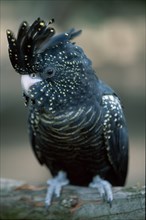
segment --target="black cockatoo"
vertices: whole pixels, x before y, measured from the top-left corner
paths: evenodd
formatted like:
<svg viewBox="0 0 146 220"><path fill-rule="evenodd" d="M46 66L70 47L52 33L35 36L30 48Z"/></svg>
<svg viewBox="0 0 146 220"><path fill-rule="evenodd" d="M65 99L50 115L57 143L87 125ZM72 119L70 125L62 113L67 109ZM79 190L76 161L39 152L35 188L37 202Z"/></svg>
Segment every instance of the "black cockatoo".
<svg viewBox="0 0 146 220"><path fill-rule="evenodd" d="M102 196L106 196L107 201L111 203L113 199L112 186L123 186L127 175L128 157L128 133L125 119L119 98L113 90L96 76L95 71L93 70L91 61L86 56L81 48L71 41L75 37L82 33L73 29L55 36L55 29L49 26L53 23L53 19L46 23L38 17L30 27L27 22L23 22L20 27L16 38L10 30L7 30L7 35L9 47L9 56L13 67L21 76L21 82L26 106L27 104L29 112L28 119L28 124L31 144L34 152L40 164L44 164L50 169L53 178L47 181L49 186L46 198L46 205L50 205L53 195L59 196L63 186L69 184L92 187L98 189Z"/></svg>

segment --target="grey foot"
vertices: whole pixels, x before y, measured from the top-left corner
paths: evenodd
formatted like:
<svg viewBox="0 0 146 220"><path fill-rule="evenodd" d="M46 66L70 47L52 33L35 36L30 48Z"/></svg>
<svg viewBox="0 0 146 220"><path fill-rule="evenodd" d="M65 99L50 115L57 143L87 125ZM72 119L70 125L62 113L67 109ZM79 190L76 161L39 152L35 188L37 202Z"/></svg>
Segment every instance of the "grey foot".
<svg viewBox="0 0 146 220"><path fill-rule="evenodd" d="M92 182L89 185L89 187L93 188L97 188L100 194L110 205L111 206L113 198L112 187L112 186L108 181L104 180L97 175L97 176L94 177Z"/></svg>
<svg viewBox="0 0 146 220"><path fill-rule="evenodd" d="M66 176L66 173L62 171L59 171L57 176L52 179L51 179L47 181L48 187L47 193L45 201L46 207L50 206L52 200L54 195L56 195L56 197L59 197L61 192L62 187L69 184L69 181Z"/></svg>

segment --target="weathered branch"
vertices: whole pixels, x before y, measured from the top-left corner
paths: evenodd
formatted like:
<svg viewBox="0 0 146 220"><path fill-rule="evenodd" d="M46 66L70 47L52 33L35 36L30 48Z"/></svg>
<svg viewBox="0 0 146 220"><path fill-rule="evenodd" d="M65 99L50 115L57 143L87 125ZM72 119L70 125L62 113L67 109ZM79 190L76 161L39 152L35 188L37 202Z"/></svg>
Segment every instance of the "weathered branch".
<svg viewBox="0 0 146 220"><path fill-rule="evenodd" d="M1 188L0 215L0 219L6 220L10 219L31 220L35 219L44 220L88 220L86 219L93 220L141 220L145 219L145 187L124 187L126 188L117 187L113 188L114 195L114 199L111 207L100 197L96 189L92 189L80 187L68 186L63 189L62 194L60 198L55 198L49 210L45 209L44 202L46 191L46 186L38 185L40 186L26 184L23 182L13 180L1 179Z"/></svg>

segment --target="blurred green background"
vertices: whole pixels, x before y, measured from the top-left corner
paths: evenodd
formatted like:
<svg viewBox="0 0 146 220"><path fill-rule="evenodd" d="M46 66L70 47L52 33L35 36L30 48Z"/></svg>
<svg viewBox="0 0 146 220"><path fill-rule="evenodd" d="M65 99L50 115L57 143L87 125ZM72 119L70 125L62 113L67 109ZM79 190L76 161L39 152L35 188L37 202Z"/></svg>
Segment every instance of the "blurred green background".
<svg viewBox="0 0 146 220"><path fill-rule="evenodd" d="M87 55L93 61L93 66L100 78L113 87L120 97L124 106L124 109L128 124L130 141L130 154L129 171L127 181L127 185L144 184L145 176L145 147L144 139L145 133L144 129L145 123L145 58L145 1L127 0L99 0L81 1L77 0L73 1L41 0L18 0L12 1L5 0L0 2L1 6L1 41L0 39L1 57L1 177L8 178L13 178L33 182L44 182L51 176L46 168L39 165L32 152L29 142L27 130L27 110L23 104L19 73L15 72L10 63L7 50L6 29L11 29L16 33L21 22L26 19L31 24L38 16L47 21L52 18L56 18L54 26L57 32L65 31L72 27L83 30L82 35L76 39L76 43L82 47Z"/></svg>

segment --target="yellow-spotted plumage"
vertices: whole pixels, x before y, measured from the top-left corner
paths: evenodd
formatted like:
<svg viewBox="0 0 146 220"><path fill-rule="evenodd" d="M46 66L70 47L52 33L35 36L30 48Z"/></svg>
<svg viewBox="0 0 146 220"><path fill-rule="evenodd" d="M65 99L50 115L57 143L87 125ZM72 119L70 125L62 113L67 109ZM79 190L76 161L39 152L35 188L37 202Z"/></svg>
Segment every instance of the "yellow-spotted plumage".
<svg viewBox="0 0 146 220"><path fill-rule="evenodd" d="M7 35L9 44L9 54L11 62L14 68L21 76L21 82L25 100L25 104L29 109L29 118L28 118L30 138L33 150L40 163L46 165L50 170L54 177L59 173L55 181L59 180L62 187L67 176L71 184L87 186L93 180L90 186L95 187L102 182L103 191L107 194L107 200L112 202L112 194L108 181L113 185L124 185L126 179L128 162L128 135L126 123L120 101L114 91L97 77L92 67L92 63L86 56L80 47L70 41L82 32L72 29L59 35L55 35L55 29L49 26L55 21L52 19L47 23L38 18L30 27L26 21L22 23L19 30L16 39L10 30L7 31ZM48 191L46 201L50 204L52 192ZM53 181L48 184L54 184Z"/></svg>

